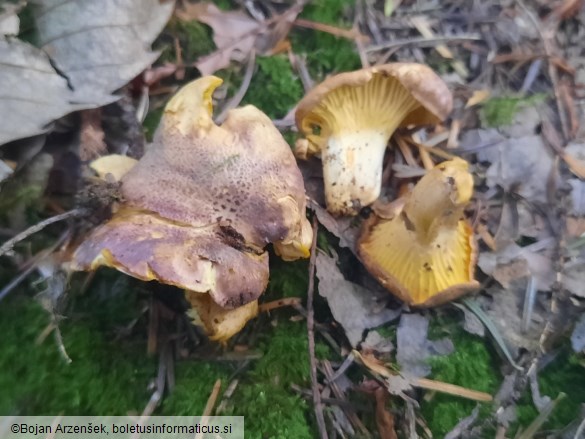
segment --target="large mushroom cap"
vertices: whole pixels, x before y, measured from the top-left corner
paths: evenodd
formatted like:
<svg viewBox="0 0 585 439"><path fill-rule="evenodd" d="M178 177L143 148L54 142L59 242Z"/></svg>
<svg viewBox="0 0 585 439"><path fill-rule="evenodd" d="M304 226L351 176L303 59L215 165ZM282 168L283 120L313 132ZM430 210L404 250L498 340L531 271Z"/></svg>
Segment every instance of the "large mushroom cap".
<svg viewBox="0 0 585 439"><path fill-rule="evenodd" d="M394 131L400 126L434 124L446 118L452 109L452 96L445 83L428 67L414 63L393 63L340 74L330 77L310 91L300 102L295 115L297 126L309 142L302 145L304 155L320 153L323 164L327 207L334 214L357 214L361 207L371 204L379 196L380 190L383 158L387 143Z"/></svg>
<svg viewBox="0 0 585 439"><path fill-rule="evenodd" d="M122 179L123 205L111 220L94 231L76 250L72 264L74 269L87 270L107 265L143 280L155 280L199 293L207 293L219 307L232 309L255 300L265 291L268 280L268 256L263 247L273 242L284 259L294 259L308 256L311 239L311 231L305 216L306 204L302 177L288 145L266 115L252 106L230 111L224 124L219 126L213 123L211 94L222 81L215 77L205 77L186 85L168 102L153 145L144 156Z"/></svg>
<svg viewBox="0 0 585 439"><path fill-rule="evenodd" d="M466 162L460 159L454 159L440 164L426 174L406 197L403 207L398 209L393 218L388 220L374 218L367 223L358 244L358 252L367 269L388 289L410 305L431 306L446 302L468 291L477 289L478 283L474 278L476 248L472 228L464 217L463 209L471 198L473 187L473 181Z"/></svg>

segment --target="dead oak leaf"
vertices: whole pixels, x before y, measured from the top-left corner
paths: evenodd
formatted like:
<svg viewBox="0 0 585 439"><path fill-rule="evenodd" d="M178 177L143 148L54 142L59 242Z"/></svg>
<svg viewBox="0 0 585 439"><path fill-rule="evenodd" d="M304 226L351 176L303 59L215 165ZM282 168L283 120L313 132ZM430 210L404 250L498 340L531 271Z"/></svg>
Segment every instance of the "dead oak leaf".
<svg viewBox="0 0 585 439"><path fill-rule="evenodd" d="M401 312L385 308L384 303L377 302L371 291L357 284L347 281L339 270L334 257L330 257L322 253L317 253L316 268L319 281L319 294L326 298L335 320L341 324L352 346L356 347L361 341L365 330L376 327L395 319Z"/></svg>
<svg viewBox="0 0 585 439"><path fill-rule="evenodd" d="M166 23L174 8L174 1L144 0L105 0L98 2L89 2L82 0L46 0L35 4L33 11L41 47L46 52L63 75L67 77L70 85L74 90L77 101L98 106L104 105L117 99L111 94L123 86L152 64L160 54L150 51L149 47Z"/></svg>
<svg viewBox="0 0 585 439"><path fill-rule="evenodd" d="M7 39L0 37L0 58L2 62L0 69L0 104L4 110L0 123L0 145L15 140L43 133L49 130L49 124L54 120L84 107L74 104L74 93L68 88L67 81L56 72L46 54L42 51L24 42L14 39Z"/></svg>
<svg viewBox="0 0 585 439"><path fill-rule="evenodd" d="M264 21L257 21L241 11L222 11L212 3L204 3L184 4L182 8L177 10L176 14L179 19L186 21L196 20L211 27L213 31L213 40L217 48L215 52L200 58L194 63L202 75L210 75L221 69L229 66L231 61L241 62L248 58L249 54L254 50L260 54L269 54L286 36L294 19L300 11L298 7L293 7L283 14Z"/></svg>

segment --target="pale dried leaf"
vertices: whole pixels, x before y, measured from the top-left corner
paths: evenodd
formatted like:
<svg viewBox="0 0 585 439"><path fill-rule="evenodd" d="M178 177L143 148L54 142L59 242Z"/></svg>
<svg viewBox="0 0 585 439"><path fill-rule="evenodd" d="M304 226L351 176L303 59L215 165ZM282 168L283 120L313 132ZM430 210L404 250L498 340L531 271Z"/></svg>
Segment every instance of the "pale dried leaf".
<svg viewBox="0 0 585 439"><path fill-rule="evenodd" d="M504 339L507 347L510 350L512 357L516 357L520 348L532 351L539 349L539 340L546 323L546 303L542 304L543 298L536 302L531 317L532 317L530 329L525 333L522 328L522 310L524 301L525 285L520 286L522 287L503 289L499 287L494 287L487 290L488 296L478 296L476 300Z"/></svg>
<svg viewBox="0 0 585 439"><path fill-rule="evenodd" d="M459 308L464 312L464 329L469 333L483 337L485 336L485 327L479 318L471 311L466 307Z"/></svg>
<svg viewBox="0 0 585 439"><path fill-rule="evenodd" d="M19 32L20 22L19 18L17 14L22 7L23 7L25 3L24 1L20 1L20 2L16 4L12 4L4 2L4 4L0 5L0 36L11 35L17 35Z"/></svg>
<svg viewBox="0 0 585 439"><path fill-rule="evenodd" d="M1 160L0 160L0 183L6 179L11 175L12 175L14 171L11 166L9 166L5 161ZM1 192L1 187L0 190Z"/></svg>
<svg viewBox="0 0 585 439"><path fill-rule="evenodd" d="M106 0L98 2L89 2L82 0L47 0L39 3L34 12L41 46L67 78L80 102L101 105L112 102L115 98L112 93L126 84L154 62L160 54L150 51L150 45L165 25L174 8L174 1L144 0Z"/></svg>
<svg viewBox="0 0 585 439"><path fill-rule="evenodd" d="M478 264L479 268L485 273L494 277L500 284L506 288L510 288L514 282L520 281L523 285L525 277L535 276L537 290L549 291L555 279L555 274L552 268L552 262L548 253L553 242L549 240L540 244L546 251L539 252L533 251L536 247L529 246L523 248L514 243L503 246L496 252L484 252L479 255Z"/></svg>
<svg viewBox="0 0 585 439"><path fill-rule="evenodd" d="M563 285L570 292L578 297L585 298L585 290L582 285L585 285L585 251L581 251L580 255L572 261L568 262L564 268Z"/></svg>
<svg viewBox="0 0 585 439"><path fill-rule="evenodd" d="M435 341L428 340L427 336L429 324L429 318L418 314L403 314L400 321L397 331L397 361L401 369L401 374L413 377L423 377L431 374L431 368L427 361L431 356L438 355L447 355L453 352L454 346L450 339L443 339Z"/></svg>
<svg viewBox="0 0 585 439"><path fill-rule="evenodd" d="M393 343L388 339L384 338L378 331L374 330L370 330L367 335L365 339L362 343L362 349L367 349L383 354L391 353L394 349Z"/></svg>
<svg viewBox="0 0 585 439"><path fill-rule="evenodd" d="M501 142L496 146L482 150L478 155L479 160L492 163L486 174L487 185L491 188L497 185L508 191L515 192L530 201L546 202L546 185L554 163L554 156L544 143L541 136L531 135L522 137L508 139Z"/></svg>
<svg viewBox="0 0 585 439"><path fill-rule="evenodd" d="M339 246L349 248L355 255L356 251L356 243L361 229L356 223L356 218L346 217L334 218L329 212L311 199L307 206L315 212L320 224L327 229L327 230L340 239Z"/></svg>
<svg viewBox="0 0 585 439"><path fill-rule="evenodd" d="M572 206L572 210L570 213L575 216L581 216L585 215L585 182L578 179L570 179L567 183L572 187L571 196Z"/></svg>
<svg viewBox="0 0 585 439"><path fill-rule="evenodd" d="M0 145L18 139L28 137L48 131L48 126L52 121L80 108L80 106L73 104L74 96L67 85L67 81L54 70L46 54L40 50L28 44L18 40L0 38L0 101L0 105L3 109L3 116L0 120Z"/></svg>
<svg viewBox="0 0 585 439"><path fill-rule="evenodd" d="M378 302L372 292L354 283L347 281L337 267L336 259L318 252L316 262L317 276L319 280L319 293L326 298L334 318L343 327L352 346L356 347L361 341L365 330L376 327L393 320L399 315L399 311L395 311L385 308L385 302Z"/></svg>
<svg viewBox="0 0 585 439"><path fill-rule="evenodd" d="M571 336L571 343L572 347L575 352L581 352L585 350L585 314L583 314L575 326L575 327Z"/></svg>

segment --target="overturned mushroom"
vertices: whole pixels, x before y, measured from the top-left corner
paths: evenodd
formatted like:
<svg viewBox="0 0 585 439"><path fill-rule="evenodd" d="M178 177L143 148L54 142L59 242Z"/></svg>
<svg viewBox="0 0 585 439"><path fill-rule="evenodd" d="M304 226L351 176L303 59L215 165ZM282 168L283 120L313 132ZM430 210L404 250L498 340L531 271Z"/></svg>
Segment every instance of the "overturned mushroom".
<svg viewBox="0 0 585 439"><path fill-rule="evenodd" d="M266 115L253 106L231 110L221 127L213 123L211 94L222 81L213 76L201 78L183 87L168 103L153 145L144 156L120 181L124 202L111 220L95 230L76 250L72 264L74 269L87 270L106 265L143 280L154 280L189 290L187 295L202 294L210 297L191 300L197 310L205 310L202 320L209 322L210 311L227 316L229 310L254 302L265 290L268 280L268 255L263 248L272 242L278 254L287 260L308 256L313 232L305 216L306 204L302 177L288 145ZM226 340L242 325L223 325L219 327L205 326L216 339ZM245 319L253 317L255 307L249 304L244 311L234 314Z"/></svg>
<svg viewBox="0 0 585 439"><path fill-rule="evenodd" d="M367 221L358 245L358 252L366 268L388 289L408 304L419 306L433 306L449 301L479 286L474 277L476 258L476 246L471 226L464 217L464 208L471 198L473 190L473 179L464 160L456 158L438 165L421 178L412 191L403 198L403 203L396 203L393 219L373 218Z"/></svg>
<svg viewBox="0 0 585 439"><path fill-rule="evenodd" d="M300 102L295 115L297 127L307 137L298 142L298 154L301 158L320 153L323 166L327 210L335 214L356 215L361 208L374 202L380 194L384 153L390 137L398 127L413 125L424 125L436 123L446 118L452 107L452 97L445 83L428 67L413 63L394 63L331 76L311 91Z"/></svg>

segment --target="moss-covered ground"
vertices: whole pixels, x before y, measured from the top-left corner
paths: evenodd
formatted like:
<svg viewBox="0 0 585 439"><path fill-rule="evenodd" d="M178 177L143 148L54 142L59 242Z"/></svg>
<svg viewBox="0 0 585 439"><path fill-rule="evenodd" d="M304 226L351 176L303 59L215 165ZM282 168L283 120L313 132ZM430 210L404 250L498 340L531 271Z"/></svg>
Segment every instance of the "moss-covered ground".
<svg viewBox="0 0 585 439"><path fill-rule="evenodd" d="M0 414L68 414L122 415L141 412L151 396L150 385L157 375L157 359L146 354L146 315L142 311L149 298L144 288L120 274L101 272L83 295L76 297L74 291L59 323L64 345L72 362L68 365L60 353L52 334L39 342L39 337L50 322L49 316L33 297L33 291L25 287L16 290L0 304ZM305 322L290 320L292 313L283 309L261 317L259 322L252 323L261 329L254 347L263 357L251 361L243 371L234 363L182 359L176 363L176 387L162 402L156 413L172 415L196 415L201 413L217 379L221 380L223 390L235 377L240 381L223 414L245 415L247 438L311 438L317 435L310 404L291 389L292 384L309 388L309 368ZM432 312L434 337L450 336L456 351L450 356L432 359L432 378L494 394L500 383L499 360L488 340L469 335L461 330L457 317ZM257 69L242 103L256 105L273 118L283 117L303 94L302 86L285 55L257 58ZM294 28L290 35L293 51L306 55L309 71L316 81L331 72L359 68L359 58L351 42L311 30ZM553 397L563 390L568 395L544 427L553 429L562 427L575 417L580 405L585 403L585 384L582 367L573 355L564 354L540 376L541 392ZM196 23L188 24L172 21L157 43L164 59L173 60L173 36L179 39L186 63L214 50L210 28ZM476 403L441 394L427 394L421 405L421 411L435 437L441 437L461 419L469 415ZM266 300L287 296L304 296L307 285L307 262L283 263L272 256L270 285ZM350 27L346 12L355 3L350 0L316 0L305 7L301 17L338 26ZM503 98L489 102L483 107L486 124L495 126L507 123L523 100ZM524 395L518 410L519 425L527 425L537 414L528 395ZM218 72L232 91L238 89L242 69L234 67ZM152 135L161 115L161 106L152 109L144 122L147 135ZM336 359L335 354L319 339L316 355ZM393 326L380 330L390 337L396 336ZM234 5L225 0L218 5L227 10ZM486 417L491 407L484 405L480 413ZM197 72L189 70L186 78L196 77ZM3 271L3 282L10 279L9 272Z"/></svg>

